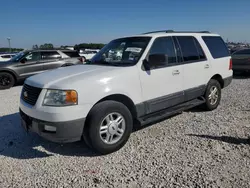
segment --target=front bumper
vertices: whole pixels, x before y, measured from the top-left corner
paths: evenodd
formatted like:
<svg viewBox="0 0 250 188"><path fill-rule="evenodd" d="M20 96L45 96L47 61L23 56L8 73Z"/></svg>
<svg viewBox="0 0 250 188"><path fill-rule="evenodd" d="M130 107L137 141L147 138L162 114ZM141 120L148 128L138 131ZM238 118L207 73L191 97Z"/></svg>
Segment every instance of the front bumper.
<svg viewBox="0 0 250 188"><path fill-rule="evenodd" d="M60 143L66 143L73 142L81 140L82 137L85 120L85 118L74 120L62 122L48 122L41 120L36 119L31 117L26 114L20 109L20 112L21 120L23 128L27 131L31 131L36 133L42 137L50 141ZM46 126L47 127L53 128L53 131L49 130L50 131L46 130Z"/></svg>

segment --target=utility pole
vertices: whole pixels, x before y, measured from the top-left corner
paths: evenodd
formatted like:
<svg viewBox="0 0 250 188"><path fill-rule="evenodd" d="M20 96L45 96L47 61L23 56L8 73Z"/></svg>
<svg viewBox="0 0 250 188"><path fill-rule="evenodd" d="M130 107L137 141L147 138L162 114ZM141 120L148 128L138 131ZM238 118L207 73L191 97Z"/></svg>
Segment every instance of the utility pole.
<svg viewBox="0 0 250 188"><path fill-rule="evenodd" d="M10 44L11 38L9 37L7 39L8 41L9 47L9 51L11 54L11 42Z"/></svg>

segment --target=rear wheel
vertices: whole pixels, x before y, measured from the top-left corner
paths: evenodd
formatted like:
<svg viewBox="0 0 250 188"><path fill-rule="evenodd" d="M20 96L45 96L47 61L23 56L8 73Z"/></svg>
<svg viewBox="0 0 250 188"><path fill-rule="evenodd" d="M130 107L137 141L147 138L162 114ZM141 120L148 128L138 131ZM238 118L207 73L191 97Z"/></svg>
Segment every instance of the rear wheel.
<svg viewBox="0 0 250 188"><path fill-rule="evenodd" d="M206 102L204 105L205 109L211 111L217 108L220 103L221 97L221 87L220 83L216 80L213 79L209 81L205 94L205 98Z"/></svg>
<svg viewBox="0 0 250 188"><path fill-rule="evenodd" d="M9 73L5 72L1 72L3 73L0 73L0 88L1 90L6 89L8 89L14 86L15 82L15 78Z"/></svg>
<svg viewBox="0 0 250 188"><path fill-rule="evenodd" d="M87 139L87 144L93 148L93 149L102 154L106 154L114 152L118 150L125 145L131 134L133 125L132 115L126 106L121 103L114 101L105 101L100 103L99 103L93 107L88 118L88 122L87 127L85 134L85 139Z"/></svg>

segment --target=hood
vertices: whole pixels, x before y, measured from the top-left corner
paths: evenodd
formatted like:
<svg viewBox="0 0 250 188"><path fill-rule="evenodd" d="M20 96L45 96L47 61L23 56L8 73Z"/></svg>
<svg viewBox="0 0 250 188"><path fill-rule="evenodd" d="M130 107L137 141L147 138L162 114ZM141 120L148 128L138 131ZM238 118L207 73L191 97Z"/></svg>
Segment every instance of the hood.
<svg viewBox="0 0 250 188"><path fill-rule="evenodd" d="M0 67L7 67L11 65L16 63L17 62L13 62L9 60L10 61L0 61Z"/></svg>
<svg viewBox="0 0 250 188"><path fill-rule="evenodd" d="M31 85L35 87L45 88L62 89L74 89L78 86L79 88L79 82L89 79L93 77L97 77L103 74L116 69L121 69L121 67L104 66L92 65L73 65L75 66L64 67L56 69L32 76L26 79L25 83L29 85Z"/></svg>

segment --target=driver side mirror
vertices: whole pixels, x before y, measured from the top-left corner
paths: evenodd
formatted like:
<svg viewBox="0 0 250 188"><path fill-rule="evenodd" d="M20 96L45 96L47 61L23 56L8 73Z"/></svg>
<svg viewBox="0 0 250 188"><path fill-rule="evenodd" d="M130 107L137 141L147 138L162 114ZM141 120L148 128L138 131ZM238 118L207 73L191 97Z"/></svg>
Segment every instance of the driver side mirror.
<svg viewBox="0 0 250 188"><path fill-rule="evenodd" d="M23 64L25 64L27 61L26 57L25 59L24 57L20 62Z"/></svg>
<svg viewBox="0 0 250 188"><path fill-rule="evenodd" d="M148 70L161 67L165 66L168 62L168 58L167 55L163 54L151 54L153 55L149 55L148 59L145 59L143 62L143 64L146 70Z"/></svg>

